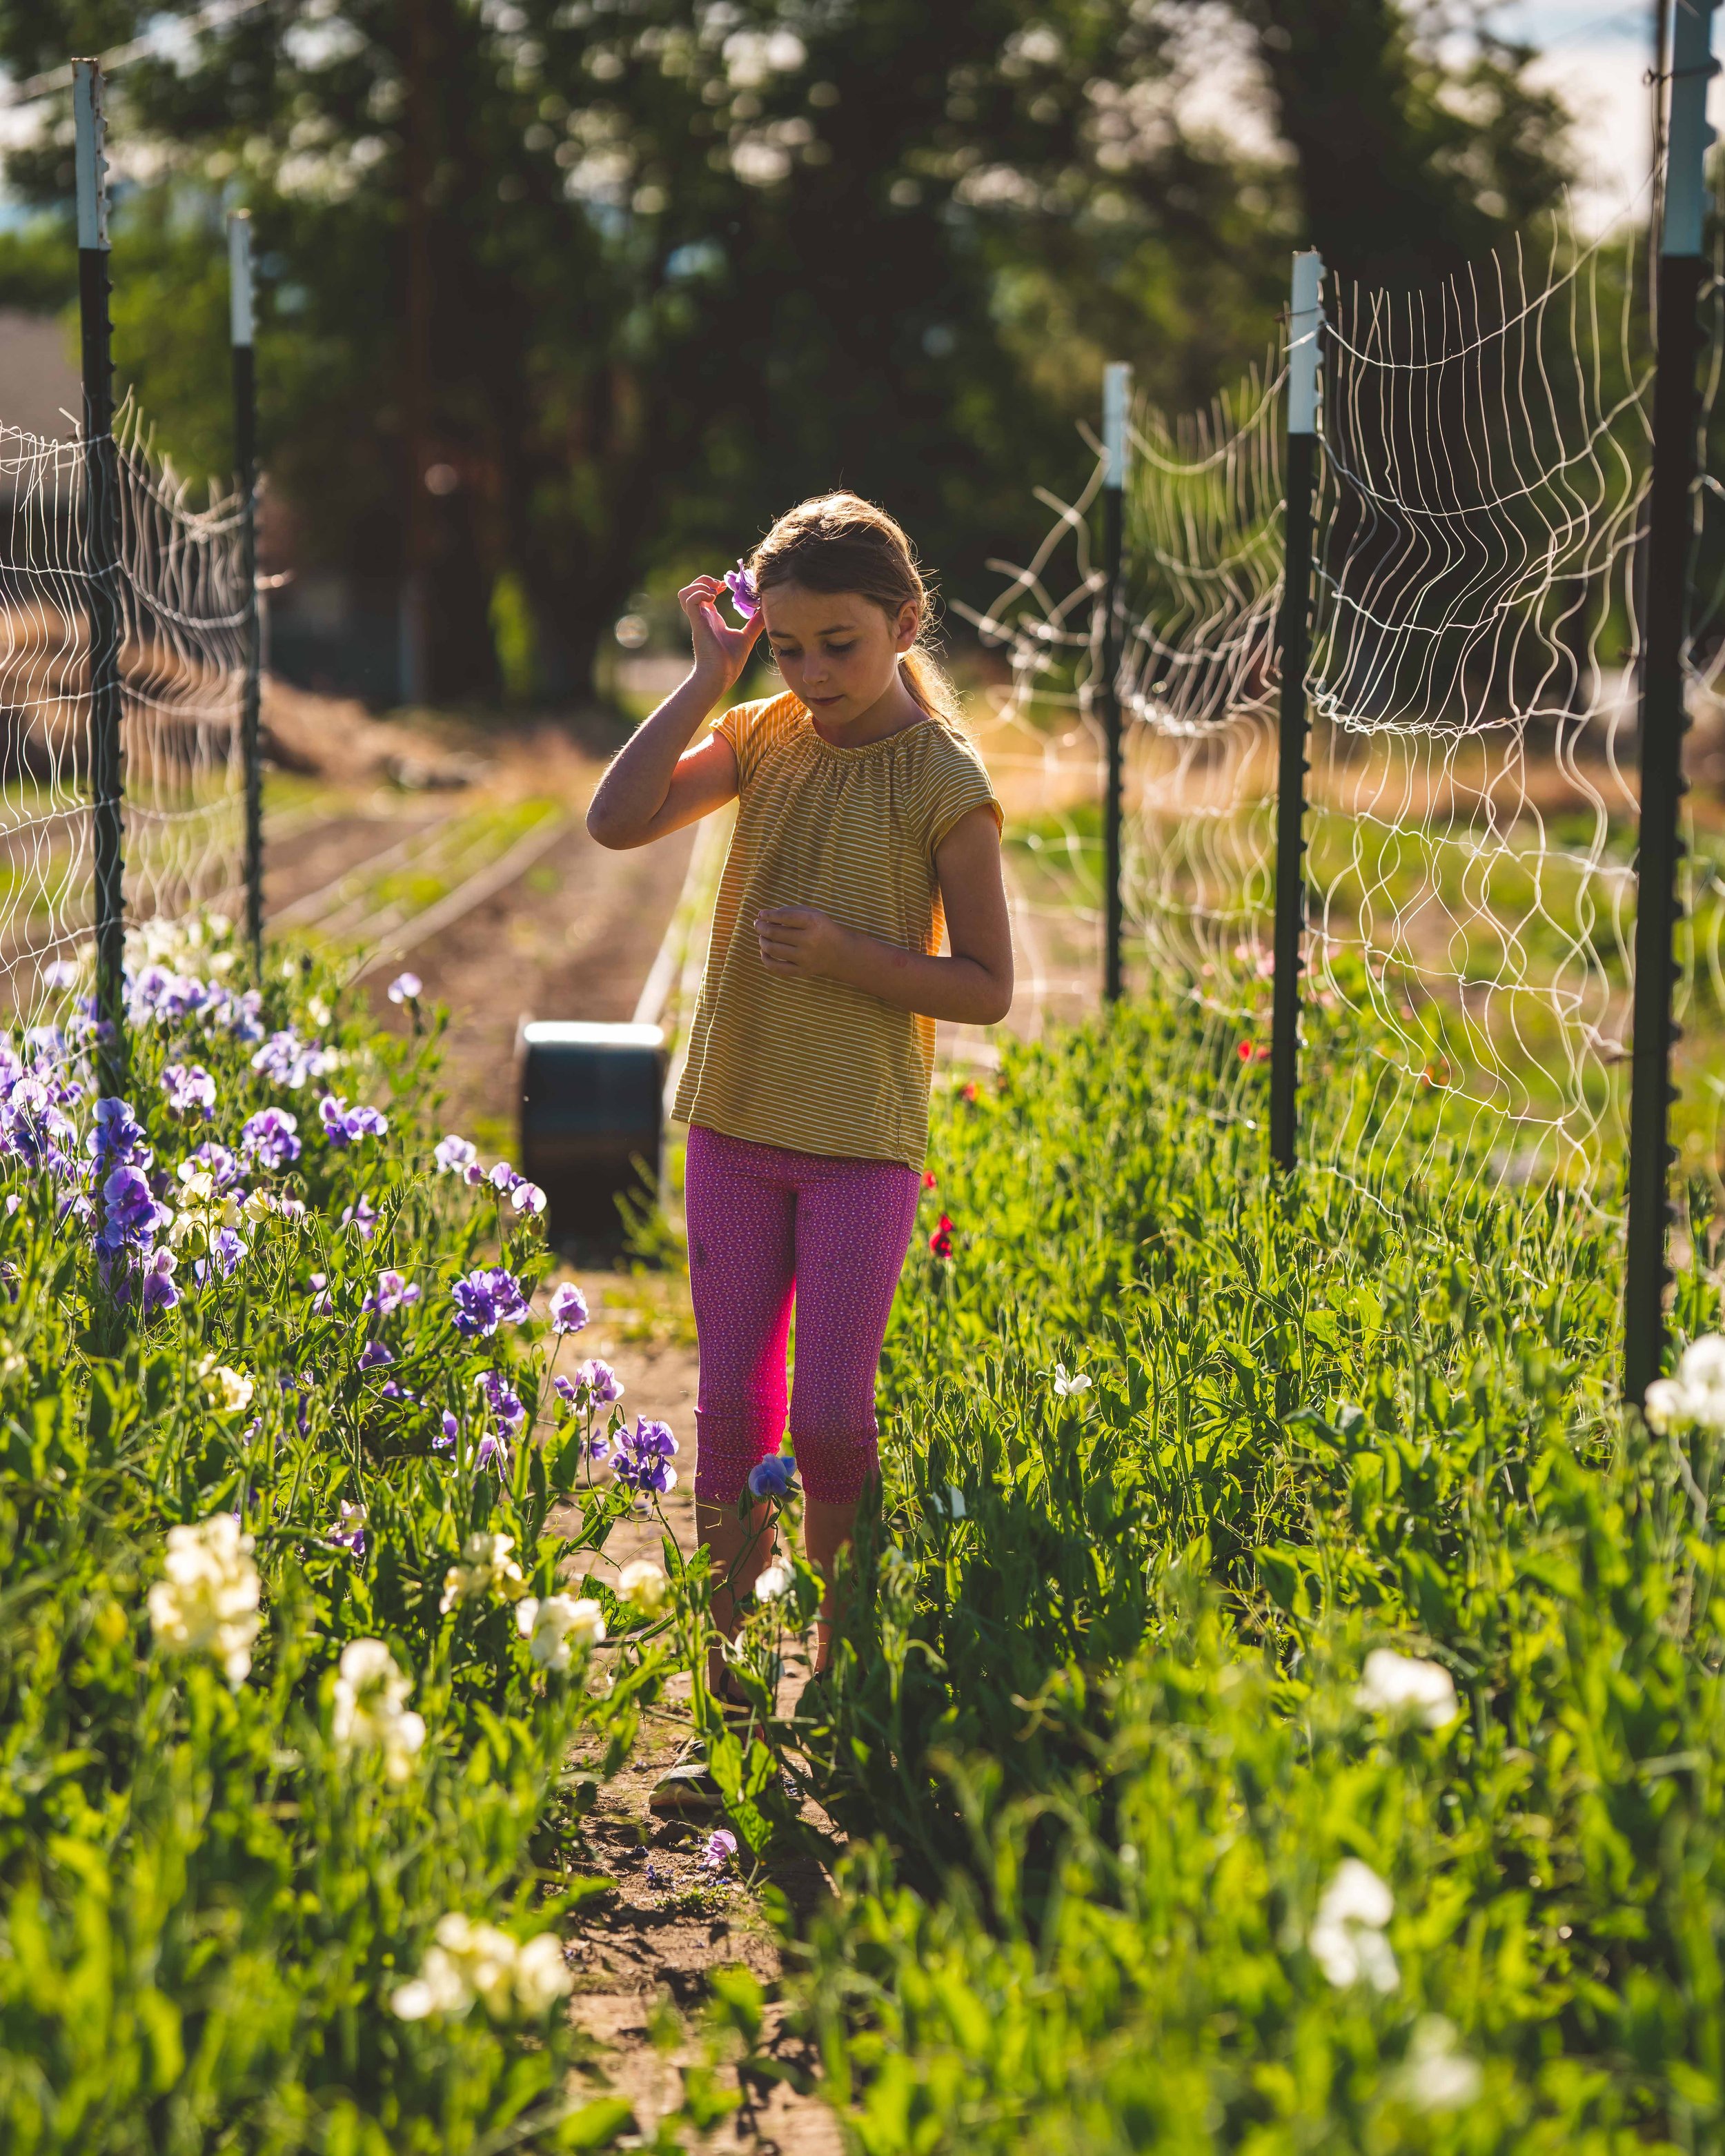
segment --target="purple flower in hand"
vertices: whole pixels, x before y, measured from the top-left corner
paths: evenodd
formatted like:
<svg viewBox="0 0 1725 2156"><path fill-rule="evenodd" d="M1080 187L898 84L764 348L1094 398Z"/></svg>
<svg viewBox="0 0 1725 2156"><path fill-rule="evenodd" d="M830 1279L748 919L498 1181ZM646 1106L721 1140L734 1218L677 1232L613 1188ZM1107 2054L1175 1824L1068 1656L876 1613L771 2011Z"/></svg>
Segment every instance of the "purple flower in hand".
<svg viewBox="0 0 1725 2156"><path fill-rule="evenodd" d="M559 1334L571 1333L583 1328L588 1322L588 1308L580 1287L572 1282L566 1282L556 1290L550 1301L550 1316L553 1330Z"/></svg>
<svg viewBox="0 0 1725 2156"><path fill-rule="evenodd" d="M177 1117L207 1120L213 1112L216 1097L215 1082L211 1074L201 1066L175 1064L164 1070L160 1082L167 1096L168 1111Z"/></svg>
<svg viewBox="0 0 1725 2156"><path fill-rule="evenodd" d="M758 1462L748 1476L748 1486L752 1494L757 1497L781 1500L795 1492L796 1465L793 1457L783 1453L768 1455Z"/></svg>
<svg viewBox="0 0 1725 2156"><path fill-rule="evenodd" d="M759 598L753 579L742 558L739 557L735 569L726 573L723 581L729 593L732 606L740 620L746 622L754 619L759 611Z"/></svg>
<svg viewBox="0 0 1725 2156"><path fill-rule="evenodd" d="M434 1150L434 1162L439 1172L454 1173L464 1171L476 1161L476 1148L470 1140L451 1134L439 1140Z"/></svg>
<svg viewBox="0 0 1725 2156"><path fill-rule="evenodd" d="M481 1268L455 1281L451 1294L455 1305L454 1328L465 1337L490 1337L501 1323L521 1323L529 1317L529 1307L519 1281L504 1268Z"/></svg>
<svg viewBox="0 0 1725 2156"><path fill-rule="evenodd" d="M618 1481L642 1496L649 1491L663 1496L675 1487L678 1476L669 1462L679 1447L667 1424L638 1417L634 1431L621 1431L611 1455L612 1472Z"/></svg>
<svg viewBox="0 0 1725 2156"><path fill-rule="evenodd" d="M240 1136L242 1153L246 1161L270 1172L279 1172L299 1160L302 1149L297 1133L297 1118L293 1113L271 1108L251 1116L243 1127Z"/></svg>

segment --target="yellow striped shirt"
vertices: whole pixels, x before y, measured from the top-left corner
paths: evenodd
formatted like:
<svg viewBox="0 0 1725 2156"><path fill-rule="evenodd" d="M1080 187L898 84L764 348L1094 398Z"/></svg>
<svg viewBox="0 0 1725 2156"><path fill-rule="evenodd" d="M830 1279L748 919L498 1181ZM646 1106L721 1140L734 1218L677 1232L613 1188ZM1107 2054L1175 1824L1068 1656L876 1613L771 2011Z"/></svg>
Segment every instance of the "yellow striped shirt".
<svg viewBox="0 0 1725 2156"><path fill-rule="evenodd" d="M967 740L933 719L861 747L836 747L821 739L805 706L791 693L726 712L712 729L732 745L739 773L738 811L716 901L708 957L674 1115L734 1137L827 1156L923 1163L936 1023L830 979L773 975L761 963L754 919L763 907L798 905L819 909L844 926L911 951L937 952L945 929L933 853L963 815L982 804L1001 814L980 758Z"/></svg>

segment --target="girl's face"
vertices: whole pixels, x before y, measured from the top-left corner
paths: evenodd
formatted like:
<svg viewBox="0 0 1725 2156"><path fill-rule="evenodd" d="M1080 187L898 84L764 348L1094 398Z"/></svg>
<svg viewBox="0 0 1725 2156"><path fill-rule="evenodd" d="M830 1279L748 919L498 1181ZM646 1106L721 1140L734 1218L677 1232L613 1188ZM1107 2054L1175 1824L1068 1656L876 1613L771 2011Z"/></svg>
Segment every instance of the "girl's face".
<svg viewBox="0 0 1725 2156"><path fill-rule="evenodd" d="M874 601L853 593L824 594L788 583L773 585L761 593L760 606L765 631L786 685L818 717L838 725L857 718L898 686L897 660L914 644L920 622L916 603L907 601L894 620Z"/></svg>

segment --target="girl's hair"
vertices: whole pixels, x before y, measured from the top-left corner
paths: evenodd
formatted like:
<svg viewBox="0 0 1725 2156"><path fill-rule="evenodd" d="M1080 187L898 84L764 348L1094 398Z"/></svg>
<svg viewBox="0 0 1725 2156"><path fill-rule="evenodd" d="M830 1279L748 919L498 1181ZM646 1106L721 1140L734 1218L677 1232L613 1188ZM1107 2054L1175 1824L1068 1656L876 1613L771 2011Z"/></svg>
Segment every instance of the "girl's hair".
<svg viewBox="0 0 1725 2156"><path fill-rule="evenodd" d="M916 603L921 622L916 641L900 660L907 687L930 716L956 729L960 722L958 696L934 651L932 593L906 532L886 511L845 490L807 499L778 518L745 563L757 593L774 585L793 583L823 594L854 593L877 605L894 621L906 601Z"/></svg>

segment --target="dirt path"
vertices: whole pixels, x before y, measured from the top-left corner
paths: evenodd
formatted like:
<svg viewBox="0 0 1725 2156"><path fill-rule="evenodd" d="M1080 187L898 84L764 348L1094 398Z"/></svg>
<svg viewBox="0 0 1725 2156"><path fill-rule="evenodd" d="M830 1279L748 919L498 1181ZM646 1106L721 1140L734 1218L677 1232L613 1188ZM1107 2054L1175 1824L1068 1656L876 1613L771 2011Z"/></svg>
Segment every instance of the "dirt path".
<svg viewBox="0 0 1725 2156"><path fill-rule="evenodd" d="M627 1768L604 1785L586 1824L585 1866L613 1881L613 1893L578 1927L573 1943L577 1987L572 2016L602 2047L601 2069L610 2085L632 2102L644 2138L682 2101L682 2071L706 2057L698 2021L713 1969L742 1964L769 1988L782 1973L781 1951L753 1892L732 1873L718 1878L702 1864L706 1831L653 1820L647 1804L654 1782L674 1759L688 1727L677 1710L686 1680L644 1729ZM579 1272L593 1319L578 1342L583 1352L609 1361L623 1379L629 1410L669 1423L679 1441L678 1483L664 1504L667 1522L682 1548L693 1548L694 1407L697 1372L685 1281L677 1277ZM742 2089L745 2101L703 2145L769 2156L841 2156L842 2136L827 2106L781 2081ZM807 1861L771 1866L772 1882L804 1920L830 1889L820 1868ZM761 2050L808 2082L815 2061L771 2007ZM607 1552L619 1565L636 1555L660 1556L658 1522L617 1532ZM721 2069L721 2084L739 2090L736 2074Z"/></svg>

